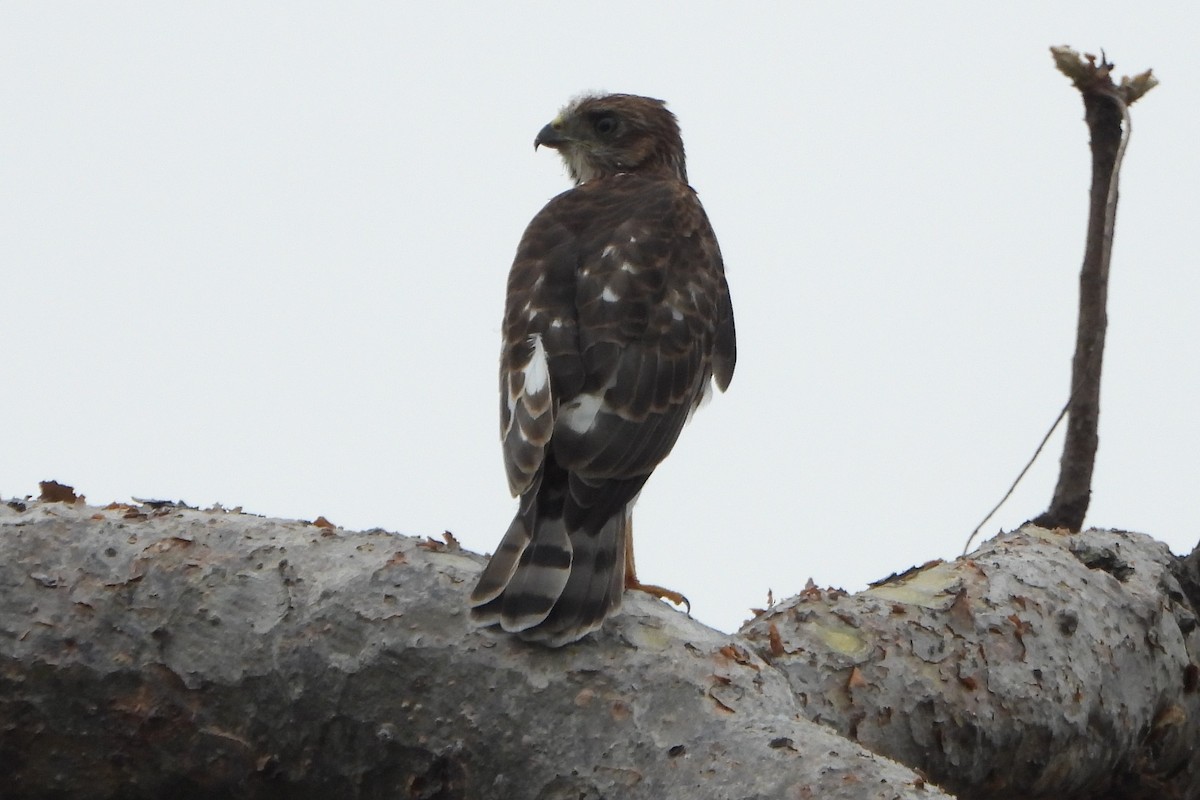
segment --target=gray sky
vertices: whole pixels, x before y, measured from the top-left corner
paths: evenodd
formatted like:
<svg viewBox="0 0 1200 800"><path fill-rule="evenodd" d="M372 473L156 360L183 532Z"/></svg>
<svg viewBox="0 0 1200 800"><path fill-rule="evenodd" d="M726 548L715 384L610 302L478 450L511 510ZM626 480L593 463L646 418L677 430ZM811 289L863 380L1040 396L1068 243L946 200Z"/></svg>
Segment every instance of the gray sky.
<svg viewBox="0 0 1200 800"><path fill-rule="evenodd" d="M739 334L739 364L731 389L700 412L644 492L634 518L640 577L684 591L699 619L729 631L767 598L795 594L808 579L849 589L935 557L951 557L1020 469L1067 397L1090 171L1081 100L1047 53L1052 43L1108 52L1122 75L1153 67L1163 83L1133 108L1134 130L1123 173L1111 286L1100 445L1089 524L1145 531L1185 552L1195 546L1200 342L1196 256L1200 6L1178 2L1136 12L1120 3L738 4L555 4L69 3L8 2L0 5L0 341L4 354L0 494L34 495L42 478L70 482L97 504L141 496L240 506L255 513L436 536L448 528L471 550L491 551L516 508L507 491L498 444L496 367L505 276L523 227L568 181L554 152L533 152L533 136L574 93L595 88L664 97L681 120L691 174L724 250ZM1059 435L986 533L1014 526L1045 509L1057 474Z"/></svg>

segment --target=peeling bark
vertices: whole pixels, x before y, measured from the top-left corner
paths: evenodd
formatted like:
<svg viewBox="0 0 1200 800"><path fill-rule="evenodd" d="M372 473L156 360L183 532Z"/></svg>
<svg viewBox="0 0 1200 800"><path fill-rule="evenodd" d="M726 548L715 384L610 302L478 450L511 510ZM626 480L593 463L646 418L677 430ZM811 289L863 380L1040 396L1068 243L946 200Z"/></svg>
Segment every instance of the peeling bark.
<svg viewBox="0 0 1200 800"><path fill-rule="evenodd" d="M785 674L806 715L877 752L918 769L962 798L1193 798L1200 795L1200 698L1196 690L1200 646L1193 609L1174 574L1178 562L1166 546L1140 534L1101 530L1065 535L1030 525L987 542L972 555L953 562L934 562L878 584L857 595L812 589L773 608L742 630L766 661Z"/></svg>
<svg viewBox="0 0 1200 800"><path fill-rule="evenodd" d="M1196 567L1146 536L1109 530L1062 535L1030 526L988 542L968 558L925 565L854 595L812 588L771 608L733 637L716 632L655 601L630 595L625 612L580 644L554 651L469 628L462 600L483 559L450 545L377 531L361 533L226 512L35 503L22 510L0 506L0 769L6 797L485 798L939 798L936 781L965 798L1179 798L1200 796L1200 675L1196 621L1184 589Z"/></svg>
<svg viewBox="0 0 1200 800"><path fill-rule="evenodd" d="M0 771L3 797L142 798L177 797L300 798L656 798L843 798L847 800L946 797L913 773L802 718L786 679L741 644L647 598L627 598L627 611L588 640L558 651L470 629L463 599L483 560L451 546L378 531L359 533L239 514L176 508L96 508L77 503L33 503L23 510L0 505Z"/></svg>

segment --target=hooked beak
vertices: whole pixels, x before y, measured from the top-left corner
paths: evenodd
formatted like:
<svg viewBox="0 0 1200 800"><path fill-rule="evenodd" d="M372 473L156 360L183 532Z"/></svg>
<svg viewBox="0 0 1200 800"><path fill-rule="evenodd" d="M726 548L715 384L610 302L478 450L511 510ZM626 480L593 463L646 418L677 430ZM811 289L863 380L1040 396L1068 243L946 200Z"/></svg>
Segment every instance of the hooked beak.
<svg viewBox="0 0 1200 800"><path fill-rule="evenodd" d="M543 127L536 136L534 144L536 152L538 147L544 145L553 149L558 149L569 143L572 140L561 131L562 124L556 120Z"/></svg>

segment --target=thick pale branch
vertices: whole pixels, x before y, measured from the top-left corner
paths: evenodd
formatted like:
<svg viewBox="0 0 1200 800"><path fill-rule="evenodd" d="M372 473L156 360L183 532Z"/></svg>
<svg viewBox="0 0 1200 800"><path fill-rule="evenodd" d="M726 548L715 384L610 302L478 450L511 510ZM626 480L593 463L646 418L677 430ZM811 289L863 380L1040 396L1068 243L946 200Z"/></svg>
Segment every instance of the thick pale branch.
<svg viewBox="0 0 1200 800"><path fill-rule="evenodd" d="M468 627L463 599L483 560L448 543L183 508L91 508L81 504L36 503L23 510L0 506L0 756L9 797L156 797L160 796L518 798L935 798L944 796L918 776L858 746L904 761L967 798L1188 798L1200 791L1200 677L1196 621L1175 574L1190 574L1158 543L1141 535L1097 530L1068 536L1030 527L992 541L968 558L927 565L855 595L811 589L769 610L731 638L633 593L624 613L579 644L553 651Z"/></svg>
<svg viewBox="0 0 1200 800"><path fill-rule="evenodd" d="M968 558L928 564L854 595L813 589L782 603L742 630L768 662L785 673L806 715L877 751L917 768L963 798L1192 798L1200 795L1200 695L1196 693L1200 643L1193 609L1174 574L1180 564L1164 545L1140 534L1094 530L1068 536L1030 526L988 542Z"/></svg>
<svg viewBox="0 0 1200 800"><path fill-rule="evenodd" d="M301 523L169 507L100 509L74 504L36 502L23 511L0 505L0 753L5 797L473 798L841 798L848 800L946 797L913 773L801 718L786 681L741 644L651 600L629 597L627 611L587 641L557 651L469 629L464 597L483 560L449 545L378 532L352 533Z"/></svg>

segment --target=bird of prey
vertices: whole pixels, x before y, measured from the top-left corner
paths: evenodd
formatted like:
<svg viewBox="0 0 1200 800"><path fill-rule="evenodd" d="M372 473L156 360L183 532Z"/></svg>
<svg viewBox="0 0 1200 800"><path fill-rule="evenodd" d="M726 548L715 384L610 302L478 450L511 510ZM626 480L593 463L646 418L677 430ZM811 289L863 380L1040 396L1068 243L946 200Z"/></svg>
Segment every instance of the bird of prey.
<svg viewBox="0 0 1200 800"><path fill-rule="evenodd" d="M651 473L670 452L690 415L711 393L712 382L724 392L733 376L736 354L732 306L717 240L695 191L688 184L682 140L676 118L660 100L624 94L577 97L537 134L534 144L558 150L576 186L552 199L532 220L521 239L508 279L500 370L501 440L509 487L520 500L518 512L470 596L472 620L554 647L579 640L620 609L624 588L642 589L678 601L682 595L638 582L632 565L631 508Z"/></svg>

